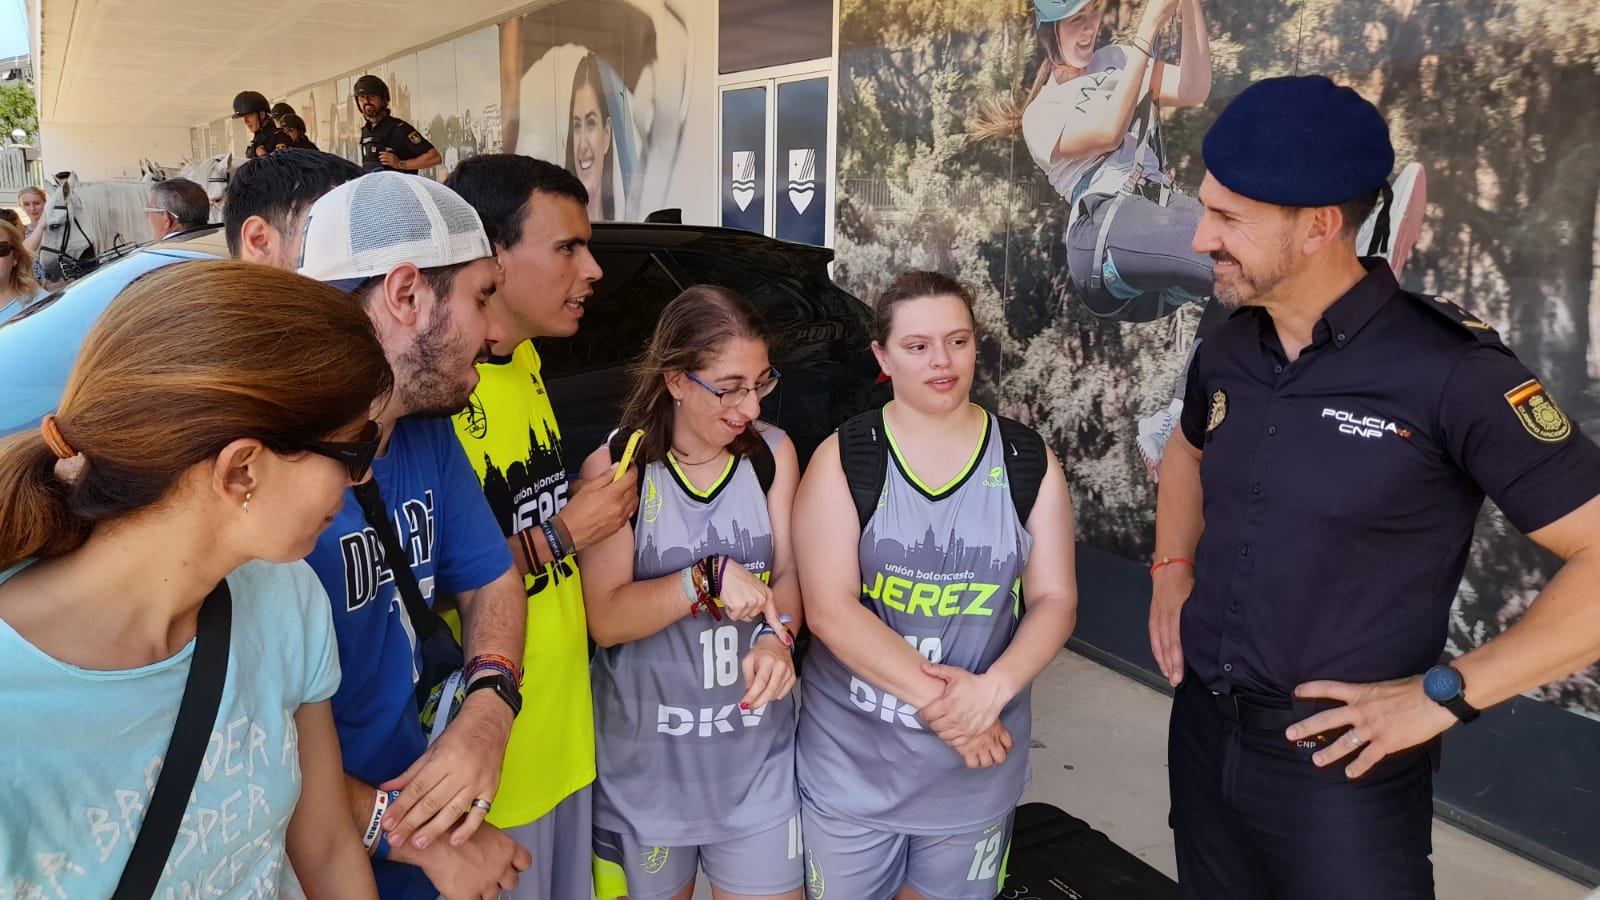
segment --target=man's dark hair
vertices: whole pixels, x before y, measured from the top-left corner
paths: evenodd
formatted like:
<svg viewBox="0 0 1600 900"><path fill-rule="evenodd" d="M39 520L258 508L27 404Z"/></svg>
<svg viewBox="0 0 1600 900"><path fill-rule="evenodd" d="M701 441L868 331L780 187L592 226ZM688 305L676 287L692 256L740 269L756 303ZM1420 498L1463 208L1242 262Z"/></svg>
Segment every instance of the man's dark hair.
<svg viewBox="0 0 1600 900"><path fill-rule="evenodd" d="M353 162L326 152L304 149L290 148L244 163L233 176L228 186L223 212L226 239L230 256L238 256L242 223L251 216L261 216L282 233L298 212L311 206L316 200L336 187L361 176L363 170Z"/></svg>
<svg viewBox="0 0 1600 900"><path fill-rule="evenodd" d="M150 206L166 210L176 220L180 229L189 230L204 227L209 224L210 212L210 201L205 189L196 182L183 178L172 178L158 183L151 188Z"/></svg>
<svg viewBox="0 0 1600 900"><path fill-rule="evenodd" d="M1383 192L1380 188L1338 204L1343 220L1341 232L1344 237L1355 238L1364 223L1380 201ZM1364 255L1367 251L1365 247L1357 247L1357 253Z"/></svg>
<svg viewBox="0 0 1600 900"><path fill-rule="evenodd" d="M574 200L585 207L589 201L588 192L574 174L550 162L519 154L487 154L472 157L460 163L444 183L461 196L478 212L491 242L508 248L515 247L521 238L529 201L535 192Z"/></svg>

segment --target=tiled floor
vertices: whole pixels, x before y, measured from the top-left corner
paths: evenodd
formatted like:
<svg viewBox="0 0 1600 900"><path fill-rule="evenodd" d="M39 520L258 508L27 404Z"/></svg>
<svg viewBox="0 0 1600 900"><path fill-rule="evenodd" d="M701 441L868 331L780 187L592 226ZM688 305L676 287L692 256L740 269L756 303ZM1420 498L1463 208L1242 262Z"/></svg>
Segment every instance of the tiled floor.
<svg viewBox="0 0 1600 900"><path fill-rule="evenodd" d="M1036 682L1034 694L1035 723L1032 756L1034 783L1024 799L1050 802L1085 820L1152 865L1175 877L1172 835L1165 822L1168 806L1165 739L1169 698L1069 651L1063 651ZM1434 831L1437 895L1442 900L1576 900L1586 894L1583 887L1437 820ZM712 893L702 877L695 899L710 900Z"/></svg>

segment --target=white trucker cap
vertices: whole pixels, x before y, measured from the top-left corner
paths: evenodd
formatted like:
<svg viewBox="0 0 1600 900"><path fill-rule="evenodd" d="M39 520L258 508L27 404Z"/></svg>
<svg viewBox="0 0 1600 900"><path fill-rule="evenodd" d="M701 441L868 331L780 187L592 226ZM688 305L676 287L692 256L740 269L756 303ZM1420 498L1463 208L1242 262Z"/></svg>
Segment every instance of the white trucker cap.
<svg viewBox="0 0 1600 900"><path fill-rule="evenodd" d="M450 188L424 177L379 170L341 185L317 200L307 215L298 273L349 292L371 277L385 275L401 263L411 263L421 269L449 266L491 256L493 250L477 212Z"/></svg>

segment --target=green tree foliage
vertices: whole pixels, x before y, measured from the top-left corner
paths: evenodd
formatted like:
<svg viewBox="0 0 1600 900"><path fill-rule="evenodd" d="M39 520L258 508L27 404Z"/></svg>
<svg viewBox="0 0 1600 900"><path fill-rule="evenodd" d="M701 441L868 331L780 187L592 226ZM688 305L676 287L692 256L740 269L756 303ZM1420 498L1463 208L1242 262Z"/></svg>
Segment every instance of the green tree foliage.
<svg viewBox="0 0 1600 900"><path fill-rule="evenodd" d="M36 143L38 134L37 106L34 95L30 87L21 82L0 86L0 137L9 138L13 130L20 128L26 132L30 143Z"/></svg>
<svg viewBox="0 0 1600 900"><path fill-rule="evenodd" d="M1098 320L1070 295L1063 242L1067 210L1017 137L976 141L968 137L988 107L1007 98L1022 101L1042 58L1028 0L841 0L837 277L869 299L898 270L925 265L960 275L976 287L986 339L980 360L987 401L1039 428L1065 461L1083 539L1138 560L1152 549L1154 495L1134 447L1135 419L1165 406L1184 362L1197 311L1142 325ZM1427 167L1429 204L1425 234L1404 274L1407 287L1446 295L1493 324L1589 436L1600 435L1600 312L1595 261L1600 258L1600 106L1600 4L1542 0L1204 0L1214 64L1213 90L1205 106L1166 115L1167 162L1178 183L1192 190L1204 175L1199 149L1205 129L1231 98L1255 80L1285 74L1322 73L1355 87L1385 110L1401 162L1420 160ZM1491 504L1480 520L1450 632L1453 649L1467 650L1509 627L1557 564L1512 529ZM1550 698L1600 715L1600 673L1593 671L1547 690ZM1143 5L1109 0L1103 43L1127 35Z"/></svg>

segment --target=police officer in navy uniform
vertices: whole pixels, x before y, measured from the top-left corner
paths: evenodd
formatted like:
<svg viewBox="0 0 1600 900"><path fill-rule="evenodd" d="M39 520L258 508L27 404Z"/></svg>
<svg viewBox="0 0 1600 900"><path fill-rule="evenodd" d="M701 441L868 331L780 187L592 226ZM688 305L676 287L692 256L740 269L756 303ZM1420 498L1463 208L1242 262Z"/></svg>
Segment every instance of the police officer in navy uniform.
<svg viewBox="0 0 1600 900"><path fill-rule="evenodd" d="M1204 140L1203 216L1193 246L1215 259L1215 297L1235 310L1193 356L1181 424L1160 467L1150 632L1154 656L1176 690L1169 733L1169 777L1181 892L1185 898L1432 898L1431 796L1439 733L1477 718L1478 711L1583 668L1600 655L1600 450L1564 415L1556 401L1486 323L1442 299L1402 291L1385 261L1356 257L1356 230L1386 192L1394 157L1385 120L1369 102L1323 77L1270 79L1247 88L1224 110ZM1464 571L1476 517L1487 495L1522 532L1566 562L1520 621L1497 639L1441 666L1451 605Z"/></svg>
<svg viewBox="0 0 1600 900"><path fill-rule="evenodd" d="M379 76L368 74L358 78L353 87L354 98L366 121L361 132L362 168L368 172L383 169L413 173L442 163L442 155L415 127L389 113L389 88Z"/></svg>
<svg viewBox="0 0 1600 900"><path fill-rule="evenodd" d="M285 101L280 101L271 105L270 114L275 124L282 130L285 116L294 114L294 109L290 104Z"/></svg>
<svg viewBox="0 0 1600 900"><path fill-rule="evenodd" d="M265 95L255 91L244 91L237 94L233 101L233 118L241 119L253 136L246 150L246 157L253 159L289 147L289 140L276 126L270 114L270 107Z"/></svg>

